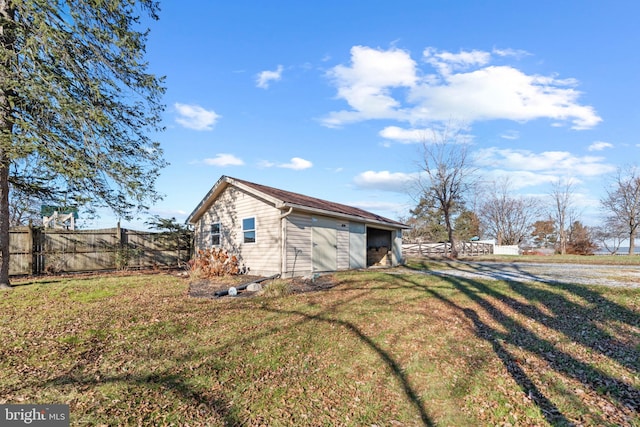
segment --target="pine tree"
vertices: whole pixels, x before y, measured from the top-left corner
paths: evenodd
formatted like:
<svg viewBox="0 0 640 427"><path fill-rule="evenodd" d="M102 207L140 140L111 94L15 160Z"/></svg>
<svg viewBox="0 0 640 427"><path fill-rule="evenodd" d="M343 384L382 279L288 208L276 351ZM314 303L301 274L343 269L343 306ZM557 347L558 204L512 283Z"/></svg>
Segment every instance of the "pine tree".
<svg viewBox="0 0 640 427"><path fill-rule="evenodd" d="M546 248L555 245L557 233L555 229L555 223L553 219L549 219L547 220L539 220L533 223L532 228L531 236L533 237L533 242L536 248Z"/></svg>
<svg viewBox="0 0 640 427"><path fill-rule="evenodd" d="M473 212L468 210L464 210L456 217L454 227L456 238L461 241L467 241L475 237L480 237L480 221L477 215Z"/></svg>
<svg viewBox="0 0 640 427"><path fill-rule="evenodd" d="M448 238L447 230L444 221L444 217L435 200L429 199L422 197L416 207L410 211L411 216L405 222L411 226L411 230L406 233L406 238L412 241L433 242L446 242Z"/></svg>
<svg viewBox="0 0 640 427"><path fill-rule="evenodd" d="M126 1L116 0L0 0L0 286L8 286L9 252L9 186L28 189L31 194L60 195L70 204L87 208L108 207L124 219L160 198L154 187L159 171L165 164L159 144L151 140L150 134L161 130L160 115L164 108L160 99L164 92L163 79L151 74L144 59L148 30L142 28L141 18L144 13L154 20L158 18L159 4L151 0ZM45 173L50 179L34 179L36 170ZM26 171L18 175L15 170Z"/></svg>

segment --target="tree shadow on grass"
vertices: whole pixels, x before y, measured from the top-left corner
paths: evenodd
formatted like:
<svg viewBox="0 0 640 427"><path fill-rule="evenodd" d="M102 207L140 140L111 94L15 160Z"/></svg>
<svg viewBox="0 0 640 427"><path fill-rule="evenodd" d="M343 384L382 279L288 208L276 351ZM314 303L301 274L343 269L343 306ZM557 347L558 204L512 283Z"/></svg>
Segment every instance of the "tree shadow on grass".
<svg viewBox="0 0 640 427"><path fill-rule="evenodd" d="M231 402L211 391L189 384L185 376L170 369L146 374L129 374L97 376L85 370L92 360L100 357L98 349L94 348L89 350L94 354L87 359L82 359L65 373L48 380L41 385L45 387L63 387L69 385L75 389L82 390L108 384L119 384L142 389L161 389L163 395L170 394L174 396L189 407L189 417L195 420L196 424L203 422L228 426L238 426L242 424ZM131 406L127 415L141 423L137 417L145 412L144 404L149 404L153 411L155 402L140 402L131 412ZM191 361L206 359L206 354L193 354L188 357L181 358L175 361L175 366L180 366ZM171 415L163 412L162 416ZM164 410L158 407L159 411ZM124 423L124 419L119 421Z"/></svg>
<svg viewBox="0 0 640 427"><path fill-rule="evenodd" d="M339 326L343 328L357 338L377 355L384 364L389 368L401 387L404 394L419 415L424 426L433 426L435 425L431 418L425 409L421 398L411 386L400 364L385 350L353 323L343 320L334 318L324 313L314 314L305 313L297 310L288 310L279 308L267 307L263 307L263 311L289 316L294 315L301 316L306 321L317 321Z"/></svg>
<svg viewBox="0 0 640 427"><path fill-rule="evenodd" d="M326 306L318 307L322 309L316 313L281 308L272 304L270 299L263 299L260 305L252 304L237 308L249 310L258 310L284 316L288 318L295 316L300 318L296 321L282 326L276 326L269 328L261 328L259 332L245 335L229 344L219 348L220 352L230 351L235 348L247 346L263 338L268 338L283 329L294 329L303 324L315 321L341 327L357 338L375 353L390 370L400 385L404 394L419 416L423 425L430 427L435 425L425 408L423 403L417 392L412 388L402 367L394 358L356 325L350 322L333 317L330 313L336 313L340 308L364 298L369 298L371 289L365 288L361 289L349 287L350 291L361 291L347 298L337 298L334 303ZM341 292L334 289L322 290L321 293ZM343 281L339 285L346 285Z"/></svg>
<svg viewBox="0 0 640 427"><path fill-rule="evenodd" d="M581 286L563 283L544 284L550 289L540 289L520 282L505 281L511 290L527 299L528 303L524 303L481 281L468 279L456 276L438 275L441 279L449 283L477 306L477 308L464 307L442 294L439 290L409 276L403 276L406 286L413 288L420 288L459 311L473 323L476 336L490 343L494 352L524 394L536 404L547 421L554 426L573 425L554 403L536 386L506 345L515 346L538 356L554 371L578 381L597 394L604 395L618 406L625 414L622 419L640 411L640 391L623 379L614 377L593 366L578 359L557 348L555 344L537 334L524 323L509 315L490 300L491 297L533 321L563 334L574 342L601 353L633 371L638 372L639 355L637 349L603 331L595 322L599 320L623 321L633 328L638 327L638 315L632 311L608 300L598 293ZM585 307L570 300L564 295L554 292L554 288L575 294L594 304L602 306L597 319L591 319L591 308ZM479 310L485 313L498 324L497 328L482 320ZM531 303L532 300L542 304L552 315L546 313ZM603 340L607 342L606 346L601 345Z"/></svg>
<svg viewBox="0 0 640 427"><path fill-rule="evenodd" d="M314 307L311 312L281 308L277 300L264 299L258 303L238 300L232 309L250 311L253 316L259 311L270 313L293 320L284 324L276 324L259 328L249 333L240 334L235 338L215 349L216 354L231 354L241 349L245 349L261 339L274 336L284 329L294 329L303 324L310 322L320 322L339 327L355 337L375 353L388 368L400 386L402 391L419 416L422 425L432 427L434 423L425 409L420 397L412 387L401 365L386 351L355 324L334 317L340 308L370 295L365 289L345 298L336 298L332 304ZM111 383L121 383L138 387L165 388L187 404L204 412L202 416L224 421L225 425L241 425L242 423L231 403L219 396L212 396L211 392L197 388L190 384L185 376L168 369L161 372L139 375L128 374L105 376L98 379L88 373L93 362L99 359L106 345L106 341L99 341L78 358L79 362L65 373L46 382L45 386L50 385L56 386L69 385L79 389ZM205 354L192 354L172 363L173 366L180 366L189 362L207 358Z"/></svg>
<svg viewBox="0 0 640 427"><path fill-rule="evenodd" d="M108 376L98 379L79 379L63 376L55 379L48 384L58 386L70 384L76 387L97 386L112 383L120 383L138 387L162 387L165 393L171 393L185 403L196 416L197 422L205 421L215 423L223 422L225 426L237 426L242 424L236 416L230 403L224 399L211 397L185 382L181 375L165 372L161 373L137 376L131 375ZM145 408L139 407L140 412L130 414L133 418Z"/></svg>
<svg viewBox="0 0 640 427"><path fill-rule="evenodd" d="M472 281L474 287L486 294L499 299L512 308L549 328L562 333L578 343L606 356L633 371L640 372L640 352L629 343L623 341L602 329L597 323L611 321L625 324L632 328L640 328L640 314L609 300L592 288L556 280L551 281L531 273L515 264L511 266L517 272L517 276L539 284L539 286L532 286L521 280L503 280L515 293L526 299L527 303L522 302L480 282ZM573 301L562 295L558 291L578 297L584 304ZM491 270L490 266L477 264L473 267L483 271ZM533 304L534 302L544 306L550 314L545 313Z"/></svg>

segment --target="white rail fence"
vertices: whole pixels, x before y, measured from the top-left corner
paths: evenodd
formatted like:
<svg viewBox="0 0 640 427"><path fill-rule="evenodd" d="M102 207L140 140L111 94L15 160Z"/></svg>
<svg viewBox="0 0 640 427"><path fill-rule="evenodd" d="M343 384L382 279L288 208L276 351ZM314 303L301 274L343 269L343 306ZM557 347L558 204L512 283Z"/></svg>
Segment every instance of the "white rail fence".
<svg viewBox="0 0 640 427"><path fill-rule="evenodd" d="M403 243L403 252L405 257L410 256L447 256L451 254L451 243L425 243L419 242L417 243ZM461 255L473 256L491 254L493 253L493 244L482 242L460 242L456 244L458 252Z"/></svg>
<svg viewBox="0 0 640 427"><path fill-rule="evenodd" d="M459 255L472 256L487 255L491 254L502 255L520 255L520 248L516 245L509 246L503 245L496 245L491 241L480 241L476 242L460 242L456 243L457 248ZM415 243L403 243L403 252L405 257L410 256L449 256L451 253L451 247L450 243L430 243L419 242Z"/></svg>

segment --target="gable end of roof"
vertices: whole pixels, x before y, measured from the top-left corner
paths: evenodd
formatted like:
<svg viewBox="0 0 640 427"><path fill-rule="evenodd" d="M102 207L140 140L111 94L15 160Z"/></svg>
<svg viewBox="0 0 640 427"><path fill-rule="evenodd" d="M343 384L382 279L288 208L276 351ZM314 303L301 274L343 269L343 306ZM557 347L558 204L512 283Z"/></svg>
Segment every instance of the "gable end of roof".
<svg viewBox="0 0 640 427"><path fill-rule="evenodd" d="M322 212L348 218L357 218L365 222L381 224L396 228L409 228L406 224L381 216L359 208L308 196L235 178L222 176L216 183L187 219L188 223L195 224L227 185L233 185L239 187L243 187L249 191L256 192L264 198L273 202L277 207L286 208L293 207L297 209Z"/></svg>

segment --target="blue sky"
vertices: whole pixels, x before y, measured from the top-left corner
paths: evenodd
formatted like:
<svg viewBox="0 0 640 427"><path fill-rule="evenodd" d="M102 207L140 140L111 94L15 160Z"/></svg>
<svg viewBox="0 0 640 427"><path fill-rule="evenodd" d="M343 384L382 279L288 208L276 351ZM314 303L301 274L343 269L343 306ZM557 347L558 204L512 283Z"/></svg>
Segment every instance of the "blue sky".
<svg viewBox="0 0 640 427"><path fill-rule="evenodd" d="M156 184L165 197L150 213L183 221L222 174L367 209L394 219L405 216L416 202L406 189L417 173L421 144L449 123L462 123L483 177L488 180L507 174L518 194L544 196L550 192L550 183L560 179L573 179L576 206L587 225L598 223L598 203L609 177L618 167L636 163L640 153L640 33L637 29L640 3L633 1L375 1L195 1L163 1L159 22L151 22L146 56L154 73L166 76L164 132L154 137L162 143L168 165ZM115 220L104 214L97 225L112 226Z"/></svg>

